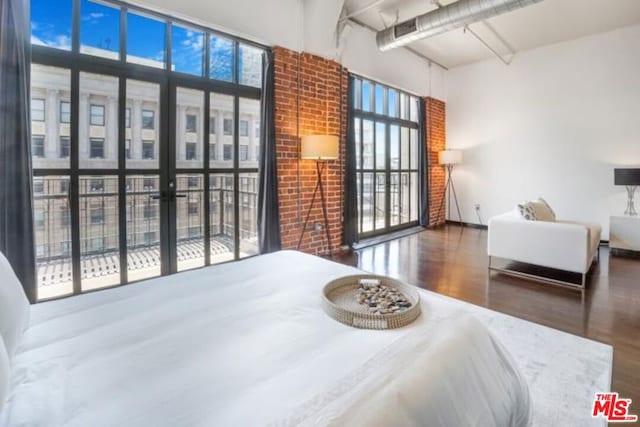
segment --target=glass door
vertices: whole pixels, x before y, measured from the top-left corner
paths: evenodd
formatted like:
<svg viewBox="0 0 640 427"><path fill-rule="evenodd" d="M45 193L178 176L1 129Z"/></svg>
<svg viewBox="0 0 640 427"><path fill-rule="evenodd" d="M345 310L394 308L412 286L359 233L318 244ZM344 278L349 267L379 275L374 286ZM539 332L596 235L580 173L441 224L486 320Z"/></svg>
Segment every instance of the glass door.
<svg viewBox="0 0 640 427"><path fill-rule="evenodd" d="M418 201L419 181L418 166L419 148L418 143L421 120L418 113L418 98L374 82L352 76L353 88L351 110L354 131L349 140L355 145L358 217L358 231L361 239L416 225L418 220Z"/></svg>
<svg viewBox="0 0 640 427"><path fill-rule="evenodd" d="M171 272L177 272L258 254L257 233L257 223L258 161L260 153L260 103L258 99L222 92L204 84L190 85L186 82L171 82L170 95L175 102L169 102L173 110L169 146L169 163L167 179L170 232L168 246Z"/></svg>

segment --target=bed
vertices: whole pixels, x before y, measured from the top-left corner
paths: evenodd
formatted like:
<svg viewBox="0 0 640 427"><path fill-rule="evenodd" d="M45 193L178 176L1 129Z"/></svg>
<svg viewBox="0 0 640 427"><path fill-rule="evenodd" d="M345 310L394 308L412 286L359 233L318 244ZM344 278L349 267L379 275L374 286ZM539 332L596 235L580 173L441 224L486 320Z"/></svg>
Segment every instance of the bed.
<svg viewBox="0 0 640 427"><path fill-rule="evenodd" d="M532 414L528 388L512 358L480 321L458 311L431 311L426 291L422 298L422 315L410 326L386 332L355 329L330 319L321 309L320 294L325 282L360 270L294 251L284 251L240 261L177 274L109 290L32 306L29 324L10 362L11 372L7 404L0 414L0 425L14 426L187 426L252 425L473 426L527 426Z"/></svg>

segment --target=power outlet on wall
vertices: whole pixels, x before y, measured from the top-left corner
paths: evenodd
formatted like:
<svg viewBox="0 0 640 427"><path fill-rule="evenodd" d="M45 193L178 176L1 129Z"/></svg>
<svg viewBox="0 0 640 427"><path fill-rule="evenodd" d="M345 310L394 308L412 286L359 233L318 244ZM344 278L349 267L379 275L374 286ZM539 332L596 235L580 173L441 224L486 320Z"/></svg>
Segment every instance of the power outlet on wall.
<svg viewBox="0 0 640 427"><path fill-rule="evenodd" d="M314 222L313 229L315 231L321 231L323 227L321 223L317 222L315 224Z"/></svg>

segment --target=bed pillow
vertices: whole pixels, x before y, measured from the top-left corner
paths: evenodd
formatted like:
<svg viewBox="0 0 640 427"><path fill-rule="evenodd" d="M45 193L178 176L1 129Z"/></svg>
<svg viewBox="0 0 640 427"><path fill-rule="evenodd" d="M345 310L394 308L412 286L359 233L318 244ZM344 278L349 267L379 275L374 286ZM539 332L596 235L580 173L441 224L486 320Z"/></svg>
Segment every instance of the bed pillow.
<svg viewBox="0 0 640 427"><path fill-rule="evenodd" d="M2 337L0 337L0 413L1 415L8 395L9 381L9 364L8 355L6 351ZM0 422L2 422L0 417Z"/></svg>
<svg viewBox="0 0 640 427"><path fill-rule="evenodd" d="M4 255L0 252L0 335L3 339L7 354L10 358L15 352L24 332L28 325L30 312L30 306L21 284L8 261Z"/></svg>

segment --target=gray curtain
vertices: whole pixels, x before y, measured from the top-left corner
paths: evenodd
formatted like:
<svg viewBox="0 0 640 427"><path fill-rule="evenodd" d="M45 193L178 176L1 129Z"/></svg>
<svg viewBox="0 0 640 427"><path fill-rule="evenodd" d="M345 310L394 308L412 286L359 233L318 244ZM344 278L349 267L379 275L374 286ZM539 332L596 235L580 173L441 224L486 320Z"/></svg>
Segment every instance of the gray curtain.
<svg viewBox="0 0 640 427"><path fill-rule="evenodd" d="M427 141L426 120L426 103L424 99L420 99L419 110L421 121L419 136L419 161L418 170L420 186L419 187L419 224L424 227L429 226L429 211L428 174L428 164L427 145L430 141Z"/></svg>
<svg viewBox="0 0 640 427"><path fill-rule="evenodd" d="M276 158L275 113L274 80L274 69L273 52L269 50L263 56L263 90L261 102L261 137L258 198L258 236L260 253L268 253L281 249L281 241L279 215Z"/></svg>
<svg viewBox="0 0 640 427"><path fill-rule="evenodd" d="M354 125L352 117L347 116L347 134L346 157L344 190L344 239L345 243L351 246L358 241L358 219L357 186L356 145L354 141ZM353 104L353 79L349 77L348 96L348 103L349 109Z"/></svg>
<svg viewBox="0 0 640 427"><path fill-rule="evenodd" d="M32 213L32 189L31 180L32 174L30 148L30 96L29 92L30 50L30 35L29 2L25 0L0 0L0 251L5 254L23 285L28 298L33 303L36 299L35 254L34 249L34 231Z"/></svg>

